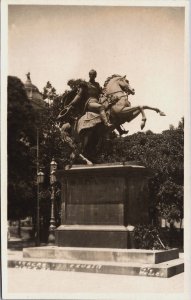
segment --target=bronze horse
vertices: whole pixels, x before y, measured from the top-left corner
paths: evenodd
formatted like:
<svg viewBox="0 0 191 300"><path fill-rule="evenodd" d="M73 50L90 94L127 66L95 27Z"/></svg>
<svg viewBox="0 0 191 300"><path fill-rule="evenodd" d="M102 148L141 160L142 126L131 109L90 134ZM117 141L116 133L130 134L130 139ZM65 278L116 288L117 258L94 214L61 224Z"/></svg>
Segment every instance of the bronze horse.
<svg viewBox="0 0 191 300"><path fill-rule="evenodd" d="M115 75L108 77L104 84L103 94L98 101L104 106L110 121L113 125L113 127L110 131L115 129L119 131L120 126L126 122L130 122L140 114L142 115L141 128L142 130L144 127L146 122L146 118L144 110L148 109L157 112L161 116L165 116L165 114L157 108L152 107L148 106L139 106L131 107L131 104L128 99L129 95L135 95L135 90L130 86L129 82L126 78L126 76ZM72 126L73 128L73 138L76 137L81 141L81 150L78 149L78 154L87 164L91 164L90 157L100 140L100 138L104 138L108 133L108 129L104 125L101 120L98 114L85 110L83 115L74 122ZM72 108L68 105L62 110L66 113ZM64 141L67 142L64 138L64 131L62 126L61 129L61 135ZM60 113L59 117L63 116ZM75 156L73 153L73 157Z"/></svg>

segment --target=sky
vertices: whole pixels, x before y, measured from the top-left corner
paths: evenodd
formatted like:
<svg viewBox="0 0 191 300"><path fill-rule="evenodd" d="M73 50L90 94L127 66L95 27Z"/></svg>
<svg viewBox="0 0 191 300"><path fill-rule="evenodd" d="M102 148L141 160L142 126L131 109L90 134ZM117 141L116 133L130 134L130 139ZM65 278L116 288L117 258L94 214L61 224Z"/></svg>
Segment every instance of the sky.
<svg viewBox="0 0 191 300"><path fill-rule="evenodd" d="M166 117L161 117L153 111L146 111L147 121L144 131L151 130L156 133L168 129L170 124L177 126L179 121L184 115L184 84L185 80L184 75L184 8L178 7L166 7L92 6L40 5L9 5L8 14L8 71L9 75L18 76L23 82L27 81L25 73L30 72L32 81L41 91L49 80L60 95L68 88L67 81L72 78L80 78L88 80L88 71L93 68L97 71L97 80L102 86L108 76L115 74L126 75L131 85L135 90L135 95L128 98L132 106L147 105L159 108L166 113ZM140 130L141 116L129 123L125 123L125 127L131 134Z"/></svg>

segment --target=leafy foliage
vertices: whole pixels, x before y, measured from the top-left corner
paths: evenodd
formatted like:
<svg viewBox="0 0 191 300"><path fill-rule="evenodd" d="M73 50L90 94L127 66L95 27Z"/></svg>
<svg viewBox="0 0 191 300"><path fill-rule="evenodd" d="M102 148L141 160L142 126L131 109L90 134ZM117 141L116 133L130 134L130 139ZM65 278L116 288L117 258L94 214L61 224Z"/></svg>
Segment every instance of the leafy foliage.
<svg viewBox="0 0 191 300"><path fill-rule="evenodd" d="M59 97L49 81L45 89L44 99L48 96L52 101L42 110L35 110L31 102L27 97L24 85L18 78L9 75L8 80L8 166L8 219L19 219L29 215L35 218L37 197L37 180L36 176L37 172L37 128L39 135L39 166L42 167L46 176L44 185L40 189L40 213L48 223L50 218L50 197L49 168L53 155L57 161L62 157L67 157L67 152L63 145L60 136L60 131L56 122L56 118L62 107L62 97ZM56 197L57 208L59 205L58 197L59 191L59 187L58 185Z"/></svg>
<svg viewBox="0 0 191 300"><path fill-rule="evenodd" d="M44 101L46 99L50 100L50 104L51 102L51 100L52 102L57 95L56 92L56 90L49 81L45 84L47 85L43 88L43 97Z"/></svg>
<svg viewBox="0 0 191 300"><path fill-rule="evenodd" d="M161 216L169 221L174 220L178 221L183 218L183 186L177 184L169 180L168 180L163 183L165 184L161 184L159 191L157 195L158 201L157 209L159 210Z"/></svg>
<svg viewBox="0 0 191 300"><path fill-rule="evenodd" d="M36 120L35 113L28 99L22 82L16 77L9 76L8 79L8 217L14 219L18 219L27 215L31 215L34 207L34 188L35 184L34 180L35 174L35 166L30 151L30 147L34 145L36 138L36 129L35 124Z"/></svg>
<svg viewBox="0 0 191 300"><path fill-rule="evenodd" d="M141 249L147 249L158 250L163 249L163 250L168 248L167 243L160 228L152 225L148 225L140 224L136 226L134 230L134 239L136 247L136 248Z"/></svg>

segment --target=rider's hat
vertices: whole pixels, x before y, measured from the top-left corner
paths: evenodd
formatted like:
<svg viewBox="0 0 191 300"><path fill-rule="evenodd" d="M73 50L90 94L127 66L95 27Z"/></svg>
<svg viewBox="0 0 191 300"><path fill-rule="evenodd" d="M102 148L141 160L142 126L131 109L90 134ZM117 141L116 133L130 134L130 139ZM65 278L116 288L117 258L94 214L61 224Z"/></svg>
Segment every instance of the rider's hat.
<svg viewBox="0 0 191 300"><path fill-rule="evenodd" d="M97 75L97 72L93 69L89 71L89 74L93 74Z"/></svg>

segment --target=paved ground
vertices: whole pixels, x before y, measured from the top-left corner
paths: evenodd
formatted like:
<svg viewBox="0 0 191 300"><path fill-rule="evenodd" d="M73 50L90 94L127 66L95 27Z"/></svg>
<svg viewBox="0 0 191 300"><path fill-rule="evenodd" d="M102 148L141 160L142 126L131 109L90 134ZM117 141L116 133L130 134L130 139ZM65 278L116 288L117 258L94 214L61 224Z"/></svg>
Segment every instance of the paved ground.
<svg viewBox="0 0 191 300"><path fill-rule="evenodd" d="M159 293L163 292L168 293L179 293L183 292L183 273L167 279L165 278L156 278L132 276L116 275L93 274L73 272L53 271L31 270L13 269L8 269L8 291L11 293L79 293L132 293L136 292L141 293L146 292L155 293Z"/></svg>

